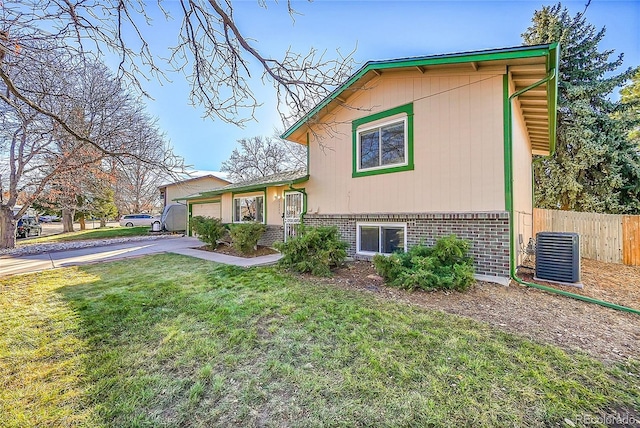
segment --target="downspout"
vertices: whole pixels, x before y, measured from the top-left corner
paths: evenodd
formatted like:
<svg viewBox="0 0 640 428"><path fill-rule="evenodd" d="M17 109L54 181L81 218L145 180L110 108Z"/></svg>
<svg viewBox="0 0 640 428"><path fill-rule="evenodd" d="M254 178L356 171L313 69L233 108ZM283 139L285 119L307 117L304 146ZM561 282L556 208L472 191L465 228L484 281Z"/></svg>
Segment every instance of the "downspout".
<svg viewBox="0 0 640 428"><path fill-rule="evenodd" d="M513 99L538 86L546 83L555 77L557 72L557 66L552 68L547 76L539 81L505 98L505 124L506 128L505 137L505 197L506 207L509 214L509 218L510 232L509 236L510 254L510 277L519 284L583 301L622 311L640 315L640 310L604 301L542 285L525 281L518 277L516 267L517 260L514 248L515 236L513 199L514 201L513 178L512 118L512 103ZM508 73L505 77L505 96L508 92ZM554 154L555 147L550 153L549 156Z"/></svg>

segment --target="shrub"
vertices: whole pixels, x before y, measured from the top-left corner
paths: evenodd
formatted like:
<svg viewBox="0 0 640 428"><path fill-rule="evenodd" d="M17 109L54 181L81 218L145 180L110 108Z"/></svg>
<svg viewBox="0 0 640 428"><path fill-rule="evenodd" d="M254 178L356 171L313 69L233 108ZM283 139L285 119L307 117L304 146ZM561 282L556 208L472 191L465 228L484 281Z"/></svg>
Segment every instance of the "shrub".
<svg viewBox="0 0 640 428"><path fill-rule="evenodd" d="M244 223L234 224L230 225L230 233L232 245L235 249L243 254L249 254L257 249L257 243L266 230L266 226L264 224L255 222L248 222Z"/></svg>
<svg viewBox="0 0 640 428"><path fill-rule="evenodd" d="M279 242L274 245L283 255L279 262L281 266L288 268L301 273L308 272L318 276L329 276L332 267L340 266L344 261L347 255L346 251L348 244L340 240L337 227L306 227L300 225L297 236L289 238L286 243Z"/></svg>
<svg viewBox="0 0 640 428"><path fill-rule="evenodd" d="M213 247L215 247L218 240L219 240L226 234L226 229L219 219L209 217L195 216L190 219L191 230L197 234L199 239Z"/></svg>
<svg viewBox="0 0 640 428"><path fill-rule="evenodd" d="M395 253L389 256L379 255L374 256L373 262L377 271L390 285L410 290L419 289L428 290L443 289L463 291L469 288L474 281L474 271L472 259L467 256L470 245L468 241L457 238L454 234L438 240L432 248L421 245L413 247L406 253Z"/></svg>

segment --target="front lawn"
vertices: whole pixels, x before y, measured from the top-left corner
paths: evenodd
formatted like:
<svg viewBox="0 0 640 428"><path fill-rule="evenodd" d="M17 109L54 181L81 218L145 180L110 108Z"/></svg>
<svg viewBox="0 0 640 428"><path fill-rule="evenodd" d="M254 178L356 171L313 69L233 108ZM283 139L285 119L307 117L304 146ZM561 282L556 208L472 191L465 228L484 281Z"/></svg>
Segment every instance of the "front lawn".
<svg viewBox="0 0 640 428"><path fill-rule="evenodd" d="M475 426L564 426L567 420L577 425L588 416L616 410L625 415L640 407L640 368L637 363L607 367L583 355L570 355L557 348L532 342L473 321L328 286L305 283L271 268L245 270L176 255L159 255L131 260L55 270L0 280L0 413L3 426Z"/></svg>
<svg viewBox="0 0 640 428"><path fill-rule="evenodd" d="M123 237L144 236L149 235L150 230L150 226L140 226L138 227L107 227L96 229L91 229L41 237L37 238L33 238L25 241L18 241L17 244L28 245L41 243L64 242L82 240L101 239L118 238Z"/></svg>

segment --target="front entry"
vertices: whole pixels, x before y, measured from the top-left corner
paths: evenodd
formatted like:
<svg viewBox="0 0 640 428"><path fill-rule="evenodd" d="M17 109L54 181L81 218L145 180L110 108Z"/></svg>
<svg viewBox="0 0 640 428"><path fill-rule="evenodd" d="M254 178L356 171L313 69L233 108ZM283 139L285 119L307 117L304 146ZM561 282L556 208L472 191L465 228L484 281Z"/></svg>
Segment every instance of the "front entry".
<svg viewBox="0 0 640 428"><path fill-rule="evenodd" d="M303 210L303 194L300 192L286 192L284 198L284 238L285 243L289 237L295 237L298 232L299 226L301 222L301 217Z"/></svg>

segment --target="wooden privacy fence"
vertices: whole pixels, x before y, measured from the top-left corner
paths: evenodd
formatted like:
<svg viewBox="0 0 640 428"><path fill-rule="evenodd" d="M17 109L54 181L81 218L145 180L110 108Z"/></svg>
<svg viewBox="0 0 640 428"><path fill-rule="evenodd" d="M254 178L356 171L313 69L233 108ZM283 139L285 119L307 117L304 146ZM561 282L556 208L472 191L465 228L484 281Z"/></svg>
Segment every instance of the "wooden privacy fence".
<svg viewBox="0 0 640 428"><path fill-rule="evenodd" d="M546 231L557 232L577 232L580 236L581 256L605 262L622 263L629 265L640 265L640 216L588 213L540 209L534 209L533 219L534 235L538 232Z"/></svg>

